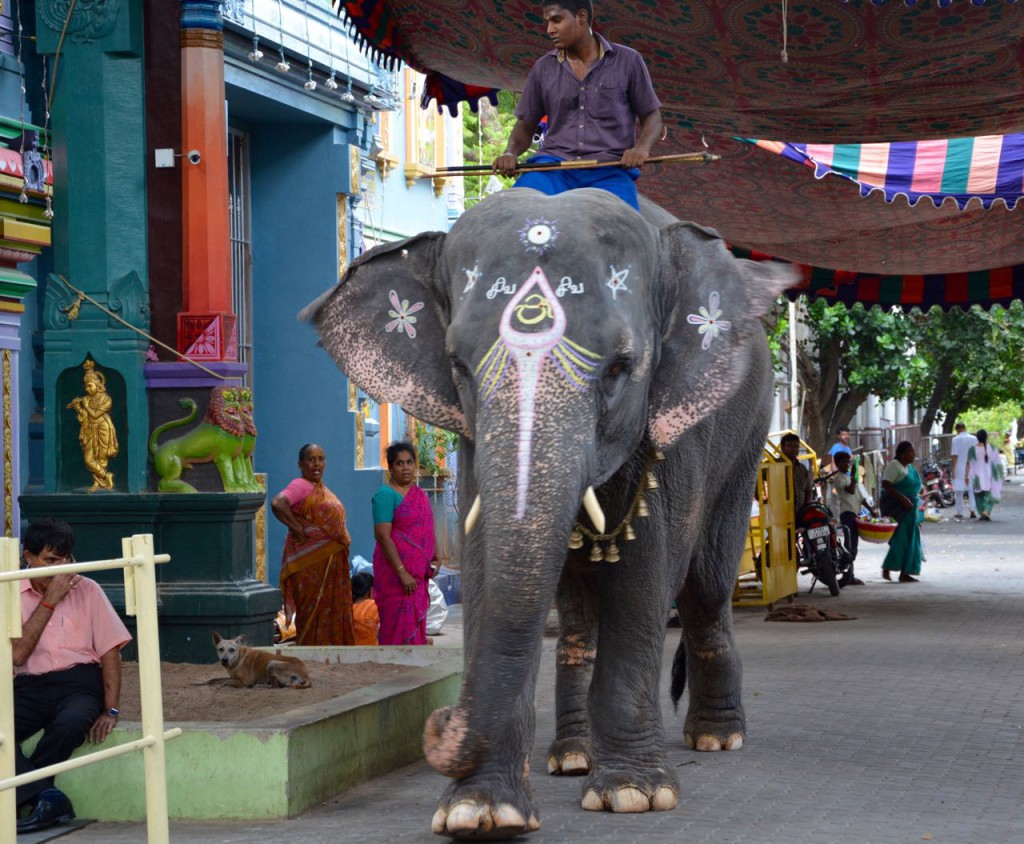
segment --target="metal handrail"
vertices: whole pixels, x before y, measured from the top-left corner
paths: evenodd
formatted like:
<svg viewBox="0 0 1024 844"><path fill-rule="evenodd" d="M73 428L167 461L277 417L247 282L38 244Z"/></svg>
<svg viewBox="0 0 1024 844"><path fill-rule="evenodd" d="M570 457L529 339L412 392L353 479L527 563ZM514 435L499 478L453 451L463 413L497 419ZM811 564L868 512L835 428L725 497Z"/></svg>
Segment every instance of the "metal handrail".
<svg viewBox="0 0 1024 844"><path fill-rule="evenodd" d="M169 844L165 752L165 741L181 735L181 728L164 731L161 683L155 565L170 561L170 555L153 553L153 535L145 534L122 539L123 558L23 569L19 569L19 540L0 536L0 699L0 839L13 841L16 835L16 787L74 769L139 750L143 752L146 797L147 839L150 844ZM16 775L14 731L13 641L22 637L21 599L18 582L24 579L119 568L124 572L126 613L137 618L139 676L142 708L142 738L88 754L24 774Z"/></svg>

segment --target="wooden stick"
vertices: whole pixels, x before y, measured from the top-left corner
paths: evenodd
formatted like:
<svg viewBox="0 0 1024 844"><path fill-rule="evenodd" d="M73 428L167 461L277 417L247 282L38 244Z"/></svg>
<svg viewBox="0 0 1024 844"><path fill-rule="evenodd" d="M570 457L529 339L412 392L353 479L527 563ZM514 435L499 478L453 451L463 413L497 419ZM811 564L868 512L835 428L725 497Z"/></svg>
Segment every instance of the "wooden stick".
<svg viewBox="0 0 1024 844"><path fill-rule="evenodd" d="M525 164L517 167L515 173L584 169L592 169L600 167L621 166L621 161L600 161L588 159L564 161L558 164ZM700 152L649 157L644 164L662 164L685 163L705 164L720 160L720 155L702 151ZM493 165L471 165L462 167L440 168L433 173L420 178L451 177L462 177L493 172Z"/></svg>

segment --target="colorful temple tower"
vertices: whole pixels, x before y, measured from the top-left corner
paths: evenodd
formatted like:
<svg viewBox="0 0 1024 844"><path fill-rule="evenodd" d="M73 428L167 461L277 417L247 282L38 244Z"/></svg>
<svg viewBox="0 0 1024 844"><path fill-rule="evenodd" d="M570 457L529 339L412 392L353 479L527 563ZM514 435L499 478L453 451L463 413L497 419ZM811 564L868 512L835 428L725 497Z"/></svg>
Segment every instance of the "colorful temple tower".
<svg viewBox="0 0 1024 844"><path fill-rule="evenodd" d="M296 319L298 311L334 283L350 259L372 244L449 225L451 193L423 175L461 154L453 124L415 110L411 77L376 67L351 44L328 2L186 0L162 3L63 4L41 0L25 26L39 52L0 66L0 373L3 377L3 532L17 536L22 521L56 515L75 526L79 559L115 556L124 535L149 531L172 562L160 568L161 641L165 660L206 660L212 626L268 644L281 598L276 586L283 529L272 519L259 522L268 497L295 477L298 446L315 439L328 451L327 480L347 505L354 554L372 554L370 499L379 482L383 440L405 434L401 411L378 406L351 386L316 346L313 331ZM36 164L52 162L53 246L49 246L48 186L26 190L27 204L16 201L26 181L14 175L12 147L33 145L7 135L4 117L23 109L2 82L11 67L35 68L26 86L31 114L49 114ZM116 606L123 602L117 577L103 581ZM30 276L23 261L42 252ZM16 28L0 14L0 32ZM16 134L32 128L21 115ZM208 444L228 440L227 453Z"/></svg>

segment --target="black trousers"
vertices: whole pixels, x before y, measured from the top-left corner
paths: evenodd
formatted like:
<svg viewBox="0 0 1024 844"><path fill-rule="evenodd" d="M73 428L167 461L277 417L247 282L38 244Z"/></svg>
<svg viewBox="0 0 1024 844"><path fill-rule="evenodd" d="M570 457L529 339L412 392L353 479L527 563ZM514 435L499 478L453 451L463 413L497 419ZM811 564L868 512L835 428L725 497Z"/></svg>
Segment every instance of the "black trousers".
<svg viewBox="0 0 1024 844"><path fill-rule="evenodd" d="M840 521L842 525L848 528L849 544L849 551L853 560L855 560L857 556L859 540L859 535L856 523L857 514L851 511L845 511L840 514Z"/></svg>
<svg viewBox="0 0 1024 844"><path fill-rule="evenodd" d="M89 729L103 710L104 692L100 664L89 664L40 675L17 675L14 679L15 736L16 746L16 774L27 773L68 759L76 748L85 741ZM16 800L19 805L33 800L44 790L53 786L54 781L52 777L17 787ZM43 734L31 755L26 757L21 748L21 743L42 729Z"/></svg>

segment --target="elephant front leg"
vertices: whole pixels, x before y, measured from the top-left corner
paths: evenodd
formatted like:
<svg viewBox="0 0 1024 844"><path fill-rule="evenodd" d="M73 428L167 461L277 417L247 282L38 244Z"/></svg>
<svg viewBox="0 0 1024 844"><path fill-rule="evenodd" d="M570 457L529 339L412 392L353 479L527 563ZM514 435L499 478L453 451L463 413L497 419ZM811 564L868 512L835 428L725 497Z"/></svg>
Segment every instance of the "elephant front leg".
<svg viewBox="0 0 1024 844"><path fill-rule="evenodd" d="M597 614L596 587L592 564L588 564L581 554L572 554L563 571L557 593L559 637L556 653L556 734L547 754L548 772L554 775L585 775L592 769L592 753L590 729L587 713L587 702L597 648Z"/></svg>
<svg viewBox="0 0 1024 844"><path fill-rule="evenodd" d="M696 555L684 589L677 600L683 625L682 647L685 651L686 682L689 688L689 705L684 727L685 745L700 751L739 750L744 743L746 731L741 695L742 670L732 631L731 598L736 576L736 562L740 558L749 520L749 496L741 487L738 494L720 502L712 511L719 514L718 523L706 529L707 539Z"/></svg>
<svg viewBox="0 0 1024 844"><path fill-rule="evenodd" d="M454 779L444 791L432 820L432 830L435 834L470 840L496 840L512 838L541 828L529 779L529 754L534 734L535 718L525 694L511 713L501 741L489 741L473 733L464 710L459 706L438 710L431 715L426 725L424 743L428 759L435 768L442 769L446 744L460 737L469 736L468 743L476 743L479 756L485 759L471 773ZM464 740L462 751L463 760L467 756ZM529 697L531 702L533 687L530 683ZM472 763L461 762L467 769Z"/></svg>
<svg viewBox="0 0 1024 844"><path fill-rule="evenodd" d="M595 764L583 787L582 808L593 811L638 812L670 810L678 805L679 783L674 771L666 765L660 705L657 698L665 627L670 602L664 596L669 593L657 554L649 546L612 567L605 565L600 591L601 606L598 650L588 707Z"/></svg>

